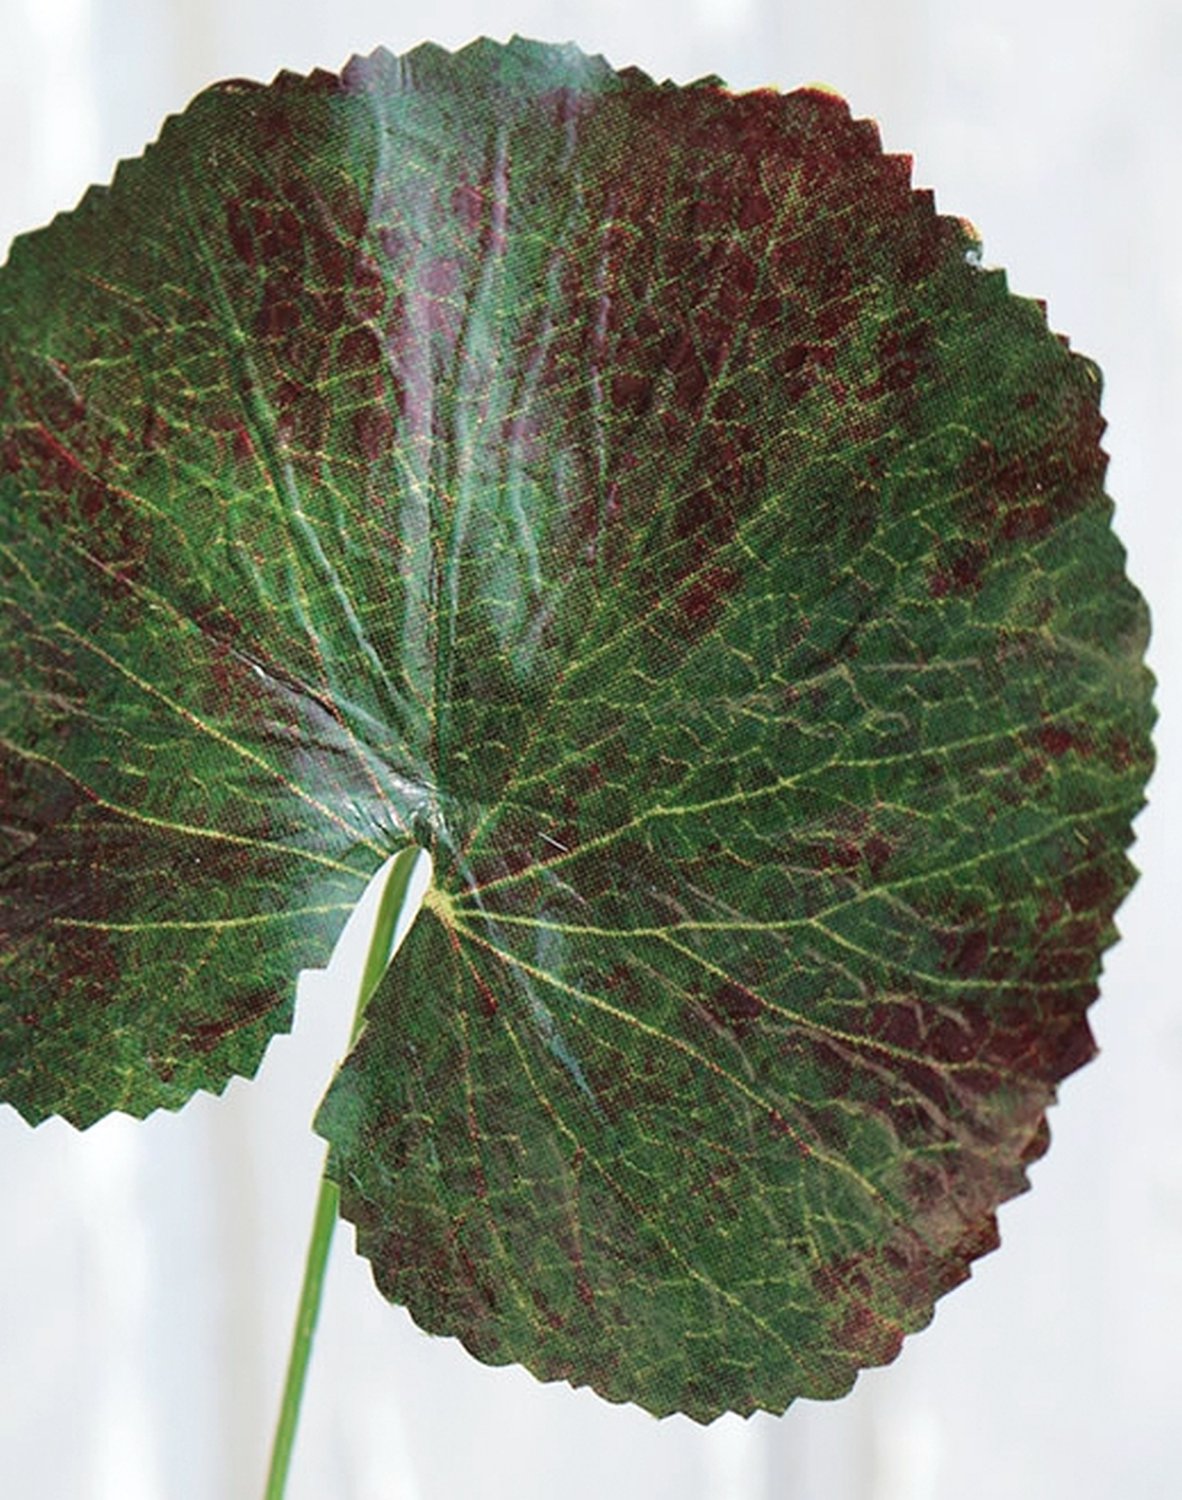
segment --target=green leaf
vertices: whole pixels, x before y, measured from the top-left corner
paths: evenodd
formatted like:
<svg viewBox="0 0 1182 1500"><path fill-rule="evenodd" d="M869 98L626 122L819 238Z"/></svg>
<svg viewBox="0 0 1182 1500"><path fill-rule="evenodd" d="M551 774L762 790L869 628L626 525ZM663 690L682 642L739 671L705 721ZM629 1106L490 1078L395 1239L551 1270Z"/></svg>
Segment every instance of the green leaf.
<svg viewBox="0 0 1182 1500"><path fill-rule="evenodd" d="M859 1367L885 1361L995 1237L995 1206L1024 1187L1057 1082L1093 1051L1085 1016L1132 868L1124 854L1151 764L1146 612L1108 523L1097 372L979 262L979 248L833 95L664 86L563 48L518 41L355 60L342 74L215 86L73 213L17 243L0 279L0 799L0 1080L26 1118L148 1111L254 1070L268 1037L288 1024L296 969L320 961L369 872L408 840L431 848L436 882L318 1116L343 1204L383 1292L482 1357L698 1419L845 1391Z"/></svg>

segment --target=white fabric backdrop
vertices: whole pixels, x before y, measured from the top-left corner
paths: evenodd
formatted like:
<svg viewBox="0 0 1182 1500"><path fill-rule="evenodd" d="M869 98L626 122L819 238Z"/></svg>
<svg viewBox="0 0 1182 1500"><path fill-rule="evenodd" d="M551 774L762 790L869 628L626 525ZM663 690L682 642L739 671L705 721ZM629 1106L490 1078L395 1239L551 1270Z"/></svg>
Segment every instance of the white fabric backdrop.
<svg viewBox="0 0 1182 1500"><path fill-rule="evenodd" d="M1144 879L1120 916L1125 941L1110 955L1094 1024L1104 1056L1064 1086L1051 1155L1033 1169L1034 1193L1002 1209L1003 1251L986 1259L888 1370L866 1373L849 1399L701 1429L678 1417L661 1423L510 1370L484 1370L452 1342L427 1339L376 1294L346 1232L338 1235L290 1500L592 1500L920 1500L1012 1497L1161 1500L1176 1494L1182 1458L1182 1022L1173 935L1182 905L1176 848L1182 819L1178 718L1182 577L1176 450L1182 394L1182 196L1177 165L1182 123L1182 14L1162 0L991 0L988 4L893 0L602 0L437 0L429 19L389 0L0 0L0 255L12 234L41 223L155 134L161 119L213 78L340 65L351 51L520 33L565 41L682 81L714 71L737 87L827 81L880 124L887 148L915 154L915 181L983 229L987 262L1007 265L1014 290L1048 299L1051 323L1105 368L1111 490L1134 576L1154 606L1160 765L1135 852ZM348 1002L306 984L295 1037L275 1042L259 1079L142 1125L116 1117L81 1135L56 1121L30 1132L9 1108L0 1110L0 1490L4 1500L242 1500L259 1494L320 1160L307 1121L345 1039Z"/></svg>

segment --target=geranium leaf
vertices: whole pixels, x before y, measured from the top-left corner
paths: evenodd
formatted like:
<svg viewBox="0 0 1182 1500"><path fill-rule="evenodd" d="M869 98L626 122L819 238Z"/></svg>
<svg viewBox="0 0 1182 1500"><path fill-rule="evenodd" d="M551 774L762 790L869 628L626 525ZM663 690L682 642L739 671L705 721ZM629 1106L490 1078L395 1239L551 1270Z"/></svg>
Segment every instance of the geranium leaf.
<svg viewBox="0 0 1182 1500"><path fill-rule="evenodd" d="M844 1391L859 1367L885 1361L995 1237L995 1206L1024 1186L1057 1081L1091 1055L1086 1013L1132 868L1124 856L1151 762L1145 611L1108 523L1097 372L979 262L977 246L834 96L659 86L576 52L519 41L356 60L338 76L214 87L74 213L18 242L0 280L3 696L0 1077L27 1117L147 1110L254 1068L268 1036L288 1022L295 970L319 959L368 873L408 839L431 847L435 884L318 1116L343 1204L384 1293L485 1358L698 1419Z"/></svg>

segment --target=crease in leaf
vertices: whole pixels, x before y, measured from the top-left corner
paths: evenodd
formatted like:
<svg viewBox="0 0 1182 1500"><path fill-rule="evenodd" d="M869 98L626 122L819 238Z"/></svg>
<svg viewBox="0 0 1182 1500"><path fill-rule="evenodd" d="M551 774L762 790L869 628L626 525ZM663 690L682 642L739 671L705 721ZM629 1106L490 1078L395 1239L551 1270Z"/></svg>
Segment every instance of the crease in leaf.
<svg viewBox="0 0 1182 1500"><path fill-rule="evenodd" d="M321 961L373 870L410 842L431 854L433 883L317 1116L342 1204L383 1293L478 1356L698 1420L845 1392L861 1367L885 1362L996 1239L996 1205L1025 1187L1058 1082L1094 1052L1086 1014L1133 870L1125 854L1152 762L1146 611L1109 524L1097 372L981 262L976 231L943 215L836 95L816 89L731 95L715 78L679 88L565 48L518 40L355 59L341 73L215 85L72 213L15 242L0 284L0 1069L4 1095L29 1119L147 1112L255 1070L269 1036L289 1025L295 973Z"/></svg>

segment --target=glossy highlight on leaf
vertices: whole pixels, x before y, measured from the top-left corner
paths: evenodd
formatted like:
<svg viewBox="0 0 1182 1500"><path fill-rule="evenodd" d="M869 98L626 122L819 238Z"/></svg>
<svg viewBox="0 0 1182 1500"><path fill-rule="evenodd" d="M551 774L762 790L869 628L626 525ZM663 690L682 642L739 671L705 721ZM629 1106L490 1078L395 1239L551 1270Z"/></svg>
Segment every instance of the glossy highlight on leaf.
<svg viewBox="0 0 1182 1500"><path fill-rule="evenodd" d="M15 243L0 293L0 1083L27 1119L147 1112L255 1070L268 1037L289 1024L296 970L320 961L371 871L408 841L430 848L436 881L318 1115L343 1209L384 1293L479 1355L697 1420L844 1392L860 1367L886 1361L995 1238L995 1207L1025 1186L1058 1082L1094 1050L1085 1015L1132 871L1125 854L1151 765L1147 617L1108 523L1097 372L980 261L977 243L833 95L661 85L568 48L518 41L355 59L342 73L215 85L74 212Z"/></svg>

